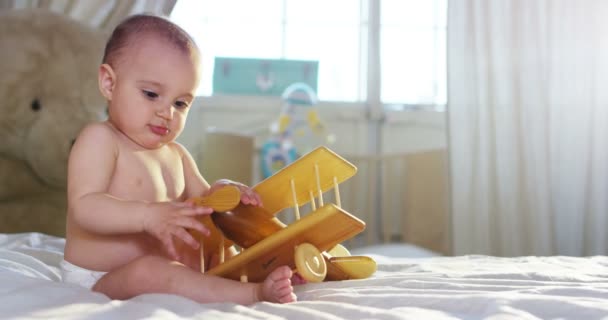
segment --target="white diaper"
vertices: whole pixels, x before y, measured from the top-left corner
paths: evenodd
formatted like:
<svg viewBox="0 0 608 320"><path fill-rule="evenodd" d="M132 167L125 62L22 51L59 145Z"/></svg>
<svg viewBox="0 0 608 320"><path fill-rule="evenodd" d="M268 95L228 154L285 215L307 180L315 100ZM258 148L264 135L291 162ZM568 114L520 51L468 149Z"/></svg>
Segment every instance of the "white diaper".
<svg viewBox="0 0 608 320"><path fill-rule="evenodd" d="M95 271L89 270L75 265L65 260L61 260L60 265L61 273L63 282L76 284L84 287L88 289L91 289L99 279L108 272Z"/></svg>

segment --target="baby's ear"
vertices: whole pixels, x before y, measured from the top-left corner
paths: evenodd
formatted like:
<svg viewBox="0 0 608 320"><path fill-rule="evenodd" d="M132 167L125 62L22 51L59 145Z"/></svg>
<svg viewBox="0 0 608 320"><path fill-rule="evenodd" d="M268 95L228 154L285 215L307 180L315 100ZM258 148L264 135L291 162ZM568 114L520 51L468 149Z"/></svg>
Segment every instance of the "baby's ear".
<svg viewBox="0 0 608 320"><path fill-rule="evenodd" d="M102 94L108 101L112 101L112 96L113 90L115 83L115 74L112 68L109 64L103 64L99 67L98 74L98 81L99 89Z"/></svg>

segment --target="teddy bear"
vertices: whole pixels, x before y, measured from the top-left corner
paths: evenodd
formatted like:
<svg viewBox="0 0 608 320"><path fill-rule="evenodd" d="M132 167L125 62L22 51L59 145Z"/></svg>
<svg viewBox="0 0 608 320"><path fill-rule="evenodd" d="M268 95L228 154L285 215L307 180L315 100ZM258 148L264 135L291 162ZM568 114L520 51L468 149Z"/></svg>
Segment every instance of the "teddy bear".
<svg viewBox="0 0 608 320"><path fill-rule="evenodd" d="M0 233L37 232L60 236L65 234L67 175L67 165L70 149L81 129L89 122L103 120L107 105L97 88L97 69L100 63L107 34L65 16L41 9L0 10L0 108Z"/></svg>

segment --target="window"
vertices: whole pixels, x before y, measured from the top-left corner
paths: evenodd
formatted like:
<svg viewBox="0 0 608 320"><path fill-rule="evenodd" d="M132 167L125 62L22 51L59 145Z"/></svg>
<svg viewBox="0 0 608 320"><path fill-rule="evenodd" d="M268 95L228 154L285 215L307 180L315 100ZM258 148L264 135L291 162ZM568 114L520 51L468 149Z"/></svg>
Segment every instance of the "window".
<svg viewBox="0 0 608 320"><path fill-rule="evenodd" d="M446 103L446 52L447 2L443 0L381 0L380 48L381 64L381 98L384 103L424 104L435 104L442 105Z"/></svg>
<svg viewBox="0 0 608 320"><path fill-rule="evenodd" d="M179 0L170 17L193 36L203 51L203 79L199 93L205 95L212 95L213 60L217 56L229 57L310 60L319 60L318 97L325 101L361 102L366 100L367 91L368 45L370 37L380 37L380 65L369 68L380 68L382 86L380 93L382 101L388 104L442 105L446 103L446 88L445 45L447 0L380 0L380 35L369 35L369 0L256 0Z"/></svg>

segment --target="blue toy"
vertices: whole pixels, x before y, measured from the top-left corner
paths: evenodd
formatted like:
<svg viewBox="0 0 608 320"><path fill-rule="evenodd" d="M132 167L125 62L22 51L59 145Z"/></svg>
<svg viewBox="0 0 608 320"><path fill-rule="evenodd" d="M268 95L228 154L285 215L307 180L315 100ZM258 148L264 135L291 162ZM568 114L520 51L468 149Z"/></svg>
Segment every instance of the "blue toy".
<svg viewBox="0 0 608 320"><path fill-rule="evenodd" d="M271 137L262 147L262 173L265 178L269 177L287 165L295 161L298 157L294 146L290 143L286 143L277 137Z"/></svg>
<svg viewBox="0 0 608 320"><path fill-rule="evenodd" d="M263 177L266 178L271 176L279 170L297 159L300 154L306 153L319 145L325 143L325 126L321 121L317 111L316 105L318 101L317 97L313 89L308 85L304 83L294 83L286 88L282 94L283 106L278 121L274 123L271 129L272 135L262 147L261 154L262 160L261 162ZM323 140L318 138L323 136Z"/></svg>

